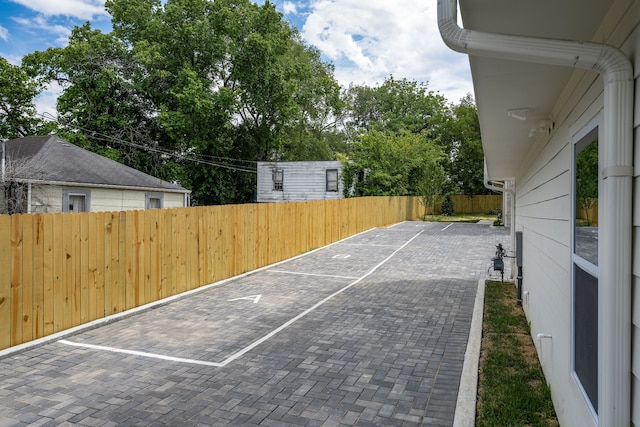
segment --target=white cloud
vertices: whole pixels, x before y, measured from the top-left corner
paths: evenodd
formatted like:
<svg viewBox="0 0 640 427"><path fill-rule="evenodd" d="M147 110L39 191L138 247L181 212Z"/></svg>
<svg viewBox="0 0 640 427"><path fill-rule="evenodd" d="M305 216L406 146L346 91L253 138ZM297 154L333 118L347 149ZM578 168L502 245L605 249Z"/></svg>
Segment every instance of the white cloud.
<svg viewBox="0 0 640 427"><path fill-rule="evenodd" d="M49 84L47 88L40 93L35 99L34 101L37 112L42 115L46 118L50 118L57 117L57 111L56 107L57 99L60 95L62 91L62 87L54 82Z"/></svg>
<svg viewBox="0 0 640 427"><path fill-rule="evenodd" d="M298 12L297 4L289 1L285 1L282 6L285 15L287 15L291 14L296 15Z"/></svg>
<svg viewBox="0 0 640 427"><path fill-rule="evenodd" d="M309 6L309 13L301 32L307 42L318 47L325 56L335 64L335 75L341 85L346 86L350 83L373 85L380 83L389 76L429 82L429 89L440 92L451 102L458 102L460 98L472 91L472 86L467 57L449 50L442 41L437 28L436 1L406 0L400 4L386 0L313 0Z"/></svg>
<svg viewBox="0 0 640 427"><path fill-rule="evenodd" d="M55 37L54 41L56 45L65 45L68 43L68 39L71 34L71 29L63 25L55 24L51 24L42 14L28 19L26 18L13 18L13 20L21 25L26 29L33 30L42 33L47 33L51 34Z"/></svg>
<svg viewBox="0 0 640 427"><path fill-rule="evenodd" d="M21 5L27 8L47 16L64 16L86 20L90 20L103 15L108 15L104 8L105 0L10 0L13 2Z"/></svg>
<svg viewBox="0 0 640 427"><path fill-rule="evenodd" d="M9 40L9 33L7 29L1 26L0 27L0 39L4 39L2 40L7 41Z"/></svg>

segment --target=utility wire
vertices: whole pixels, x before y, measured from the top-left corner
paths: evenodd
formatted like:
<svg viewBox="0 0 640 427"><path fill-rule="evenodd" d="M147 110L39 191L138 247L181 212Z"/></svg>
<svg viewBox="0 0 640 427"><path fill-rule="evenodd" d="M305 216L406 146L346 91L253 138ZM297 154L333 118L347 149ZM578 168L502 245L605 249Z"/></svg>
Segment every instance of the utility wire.
<svg viewBox="0 0 640 427"><path fill-rule="evenodd" d="M180 153L170 150L154 147L144 145L114 137L109 135L105 135L98 132L83 128L77 125L71 125L70 127L84 132L87 137L92 139L106 142L110 142L130 147L149 152L165 155L172 158L185 161L241 172L257 174L257 170L251 168L247 166L230 165L214 161L216 159L238 162L253 163L257 165L257 161L212 156L193 153ZM58 119L49 113L37 114L37 115L47 120L61 124Z"/></svg>

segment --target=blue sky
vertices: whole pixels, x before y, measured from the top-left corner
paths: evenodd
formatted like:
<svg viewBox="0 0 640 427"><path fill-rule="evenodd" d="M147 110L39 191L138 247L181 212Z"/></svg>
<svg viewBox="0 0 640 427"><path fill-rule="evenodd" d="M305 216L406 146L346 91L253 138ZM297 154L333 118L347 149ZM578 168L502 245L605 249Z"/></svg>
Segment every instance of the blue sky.
<svg viewBox="0 0 640 427"><path fill-rule="evenodd" d="M448 50L439 36L436 19L436 0L404 0L400 2L385 0L271 0L286 19L299 29L304 39L322 52L324 59L334 64L336 78L341 85L358 84L377 85L390 75L428 83L429 89L441 93L451 102L457 102L468 93L473 93L467 56ZM110 32L110 18L104 9L104 0L0 0L0 56L17 65L25 54L55 46L64 46L73 27L91 20L92 27ZM53 112L57 88L53 87L38 100L38 110ZM260 4L265 0L254 0Z"/></svg>

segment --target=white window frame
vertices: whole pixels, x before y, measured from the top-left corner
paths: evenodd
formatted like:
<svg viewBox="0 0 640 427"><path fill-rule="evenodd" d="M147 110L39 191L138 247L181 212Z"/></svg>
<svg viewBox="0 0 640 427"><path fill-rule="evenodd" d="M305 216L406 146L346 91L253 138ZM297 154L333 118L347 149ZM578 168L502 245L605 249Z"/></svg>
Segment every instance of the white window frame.
<svg viewBox="0 0 640 427"><path fill-rule="evenodd" d="M572 205L571 216L571 290L571 358L570 363L572 376L584 398L585 402L597 424L598 420L598 407L594 407L576 371L576 357L575 302L576 298L575 267L578 267L593 277L599 280L600 272L601 246L598 242L598 266L575 253L576 215L576 146L595 136L599 144L598 157L599 168L598 173L598 212L602 213L602 183L601 176L602 154L601 145L603 134L600 114L591 120L574 135L571 140L571 201ZM602 332L600 314L600 284L598 284L598 292L597 349L597 402L600 401L599 391L602 380L601 373L602 351L601 352Z"/></svg>
<svg viewBox="0 0 640 427"><path fill-rule="evenodd" d="M72 212L69 208L69 200L70 196L83 196L85 200L85 210L81 212L91 212L91 190L87 189L64 188L63 191L62 212Z"/></svg>

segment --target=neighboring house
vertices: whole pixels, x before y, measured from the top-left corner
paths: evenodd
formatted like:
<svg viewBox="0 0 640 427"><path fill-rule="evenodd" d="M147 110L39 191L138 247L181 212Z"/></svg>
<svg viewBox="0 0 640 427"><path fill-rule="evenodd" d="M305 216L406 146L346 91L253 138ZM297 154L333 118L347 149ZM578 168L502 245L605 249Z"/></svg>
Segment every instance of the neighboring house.
<svg viewBox="0 0 640 427"><path fill-rule="evenodd" d="M297 201L315 200L336 199L343 197L343 184L341 180L342 163L338 161L299 161L297 162L258 162L257 169L257 202L266 202Z"/></svg>
<svg viewBox="0 0 640 427"><path fill-rule="evenodd" d="M184 207L189 205L190 191L178 185L164 181L64 141L54 136L20 138L8 141L4 145L3 179L5 191L0 193L0 212L27 213L101 211Z"/></svg>
<svg viewBox="0 0 640 427"><path fill-rule="evenodd" d="M511 229L522 233L523 304L561 426L640 426L640 189L638 185L640 146L640 2L636 0L492 1L459 0L464 29L457 26L457 0L438 0L438 19L442 38L452 49L469 54L487 169L488 186L500 189L508 181L514 182L515 214ZM593 201L597 223L586 220L584 201Z"/></svg>

